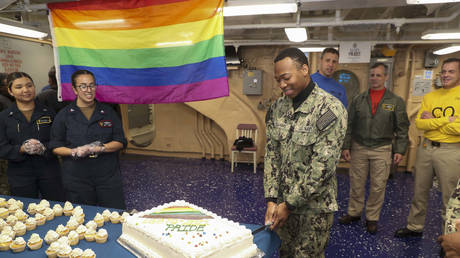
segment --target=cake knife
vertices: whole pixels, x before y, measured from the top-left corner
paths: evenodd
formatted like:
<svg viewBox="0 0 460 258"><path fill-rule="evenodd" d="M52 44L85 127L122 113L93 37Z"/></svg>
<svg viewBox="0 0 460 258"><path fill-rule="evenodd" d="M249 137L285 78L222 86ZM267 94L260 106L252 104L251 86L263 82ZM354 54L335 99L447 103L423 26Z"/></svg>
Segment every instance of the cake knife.
<svg viewBox="0 0 460 258"><path fill-rule="evenodd" d="M260 232L268 229L272 224L271 222L270 224L264 225L259 227L252 231L253 236L254 235Z"/></svg>

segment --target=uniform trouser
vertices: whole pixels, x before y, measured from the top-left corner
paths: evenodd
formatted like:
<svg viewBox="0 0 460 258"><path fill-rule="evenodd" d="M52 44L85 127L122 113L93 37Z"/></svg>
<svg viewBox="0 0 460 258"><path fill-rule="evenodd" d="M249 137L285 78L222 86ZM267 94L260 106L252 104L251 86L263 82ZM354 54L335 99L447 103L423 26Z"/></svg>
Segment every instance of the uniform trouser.
<svg viewBox="0 0 460 258"><path fill-rule="evenodd" d="M62 185L62 181L60 175L56 173L45 173L42 171L31 169L23 169L30 173L18 173L18 168L8 168L8 180L10 187L10 191L12 196L17 196L31 198L38 198L40 197L49 200L60 201L64 201L64 193Z"/></svg>
<svg viewBox="0 0 460 258"><path fill-rule="evenodd" d="M351 152L351 160L349 176L350 178L350 187L348 209L348 214L352 216L360 216L364 206L366 181L369 173L370 177L370 186L368 199L366 205L366 219L370 221L378 221L380 213L384 200L386 184L388 179L391 165L392 145L387 145L375 148L368 148L353 141Z"/></svg>
<svg viewBox="0 0 460 258"><path fill-rule="evenodd" d="M422 142L418 148L414 176L414 192L410 210L407 222L407 228L414 231L422 231L424 227L427 203L429 196L429 192L432 186L435 174L438 179L442 194L442 210L441 214L443 219L443 227L445 220L445 212L446 206L451 195L456 186L457 182L460 177L460 143L443 143L438 147L432 146L430 141L426 139Z"/></svg>
<svg viewBox="0 0 460 258"><path fill-rule="evenodd" d="M324 251L327 245L329 239L330 229L333 223L333 213L310 213L308 214L290 214L285 224L277 230L277 233L281 239L282 243L279 252L281 257L287 257L292 258L296 257L301 258L310 258L308 257L317 258L324 257Z"/></svg>

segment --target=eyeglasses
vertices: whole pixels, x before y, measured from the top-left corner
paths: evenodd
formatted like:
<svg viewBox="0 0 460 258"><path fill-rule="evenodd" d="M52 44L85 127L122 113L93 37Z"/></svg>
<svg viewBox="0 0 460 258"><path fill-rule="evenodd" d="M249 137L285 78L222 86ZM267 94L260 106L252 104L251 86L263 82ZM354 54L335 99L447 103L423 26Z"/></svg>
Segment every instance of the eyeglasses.
<svg viewBox="0 0 460 258"><path fill-rule="evenodd" d="M78 88L83 91L87 91L88 89L90 90L94 90L97 86L93 84L85 85L87 84L81 84L76 86L78 87Z"/></svg>

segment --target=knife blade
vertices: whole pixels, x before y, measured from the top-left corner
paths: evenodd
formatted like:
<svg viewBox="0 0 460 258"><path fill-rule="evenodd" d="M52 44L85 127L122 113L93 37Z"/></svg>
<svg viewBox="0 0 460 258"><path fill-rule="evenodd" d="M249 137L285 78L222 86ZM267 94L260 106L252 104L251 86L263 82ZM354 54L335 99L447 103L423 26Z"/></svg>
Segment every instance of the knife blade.
<svg viewBox="0 0 460 258"><path fill-rule="evenodd" d="M271 225L272 224L266 224L268 225L264 225L259 227L252 231L253 236L254 235L269 228Z"/></svg>

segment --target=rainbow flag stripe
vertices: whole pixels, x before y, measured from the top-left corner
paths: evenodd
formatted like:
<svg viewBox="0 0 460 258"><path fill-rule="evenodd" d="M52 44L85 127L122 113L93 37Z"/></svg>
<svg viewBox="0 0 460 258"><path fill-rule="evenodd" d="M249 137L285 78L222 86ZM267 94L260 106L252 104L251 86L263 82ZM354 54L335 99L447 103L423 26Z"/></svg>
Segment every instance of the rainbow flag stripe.
<svg viewBox="0 0 460 258"><path fill-rule="evenodd" d="M171 207L165 208L157 212L152 212L141 217L145 218L166 219L175 219L194 220L209 219L213 219L213 217L205 214L199 211L187 206L173 206Z"/></svg>
<svg viewBox="0 0 460 258"><path fill-rule="evenodd" d="M118 103L137 104L182 102L203 100L227 96L229 93L225 57L223 30L222 0L83 0L74 2L53 3L47 4L50 11L50 21L55 49L55 55L61 94L64 100L75 99L71 83L71 74L80 69L89 70L95 74L98 87L96 96L99 101Z"/></svg>

